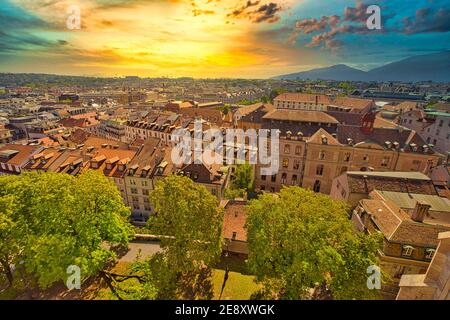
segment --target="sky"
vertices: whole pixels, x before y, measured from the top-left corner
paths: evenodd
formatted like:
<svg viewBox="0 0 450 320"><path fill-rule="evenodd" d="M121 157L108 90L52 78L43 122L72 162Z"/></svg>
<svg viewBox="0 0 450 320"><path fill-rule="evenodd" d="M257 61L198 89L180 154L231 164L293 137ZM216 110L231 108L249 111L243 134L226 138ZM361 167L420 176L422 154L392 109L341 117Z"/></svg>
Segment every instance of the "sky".
<svg viewBox="0 0 450 320"><path fill-rule="evenodd" d="M263 78L343 63L360 69L366 70L411 56L450 50L450 0L267 0L36 0L0 0L0 72L26 72L77 75L104 76L179 77L186 76L198 78ZM369 5L378 5L381 10L381 30L369 30L365 24L370 15L365 11ZM67 28L74 25L73 9L79 10L80 29Z"/></svg>

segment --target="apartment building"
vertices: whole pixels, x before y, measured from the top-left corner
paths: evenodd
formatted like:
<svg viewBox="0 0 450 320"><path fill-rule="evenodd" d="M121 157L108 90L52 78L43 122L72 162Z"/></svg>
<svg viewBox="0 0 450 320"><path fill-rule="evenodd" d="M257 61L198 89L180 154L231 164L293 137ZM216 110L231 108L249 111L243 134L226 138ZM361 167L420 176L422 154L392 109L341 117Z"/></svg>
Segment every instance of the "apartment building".
<svg viewBox="0 0 450 320"><path fill-rule="evenodd" d="M247 230L245 229L245 225L247 217L246 205L248 204L246 200L242 199L236 199L232 200L221 200L220 205L224 210L224 219L222 232L224 241L223 251L228 254L232 254L240 256L247 257L249 253L247 239Z"/></svg>
<svg viewBox="0 0 450 320"><path fill-rule="evenodd" d="M4 125L0 125L0 143L7 143L11 141L12 141L12 137L11 130L7 129Z"/></svg>
<svg viewBox="0 0 450 320"><path fill-rule="evenodd" d="M172 113L159 113L148 115L145 120L130 120L125 123L125 131L126 141L130 142L136 139L144 140L151 137L161 139L164 144L169 145L171 142L171 133L177 128L182 128L184 124L179 115Z"/></svg>
<svg viewBox="0 0 450 320"><path fill-rule="evenodd" d="M40 146L36 146L13 144L5 144L0 146L0 174L20 174L24 169L30 159L36 154L37 154L44 149Z"/></svg>
<svg viewBox="0 0 450 320"><path fill-rule="evenodd" d="M267 113L262 119L262 128L280 129L279 173L271 177L264 177L259 174L260 165L256 165L255 185L257 189L278 192L283 185L290 185L297 184L305 188L309 188L317 192L330 193L333 179L348 171L413 171L426 173L439 162L439 158L429 146L413 131L402 128L374 128L375 115L371 113L364 115L360 126L339 124L335 119L326 113L300 110L275 110ZM284 114L283 118L280 113Z"/></svg>
<svg viewBox="0 0 450 320"><path fill-rule="evenodd" d="M438 238L439 233L450 231L450 223L448 215L435 214L431 217L429 211L432 205L422 200L416 201L413 209L409 213L404 210L396 203L382 193L375 190L370 193L369 198L362 200L353 212L352 219L357 230L369 233L380 232L384 235L382 247L379 252L380 266L390 280L382 285L382 291L386 296L395 297L398 291L398 285L401 277L406 274L424 274L435 254L439 243Z"/></svg>
<svg viewBox="0 0 450 320"><path fill-rule="evenodd" d="M437 248L431 263L428 267L426 274L417 274L403 275L399 284L400 289L396 298L398 300L450 300L450 236L450 232L443 232L438 235L439 244Z"/></svg>
<svg viewBox="0 0 450 320"><path fill-rule="evenodd" d="M330 195L333 199L345 201L353 208L358 204L360 200L368 198L369 194L374 190L397 192L404 192L417 194L434 195L438 195L432 180L425 174L418 172L411 172L371 171L367 172L359 171L348 171L333 179Z"/></svg>
<svg viewBox="0 0 450 320"><path fill-rule="evenodd" d="M133 220L146 221L153 212L153 208L150 202L150 193L154 188L153 175L157 167L161 162L164 155L164 148L161 148L161 143L160 139L150 138L143 143L135 156L127 165L124 176L126 199L125 203L132 208Z"/></svg>
<svg viewBox="0 0 450 320"><path fill-rule="evenodd" d="M374 106L374 100L345 97L339 97L333 98L329 96L322 94L291 93L290 93L282 93L274 99L274 106L278 109L297 109L319 111L339 111L357 113L363 114L370 111Z"/></svg>
<svg viewBox="0 0 450 320"><path fill-rule="evenodd" d="M329 96L322 94L314 94L296 93L283 93L276 97L273 101L274 107L278 109L299 109L308 110L323 111L327 110L327 106L331 104L331 100Z"/></svg>
<svg viewBox="0 0 450 320"><path fill-rule="evenodd" d="M429 111L413 110L402 115L399 121L401 125L416 131L423 139L426 143L432 145L436 151L446 155L450 149L450 113L437 111Z"/></svg>
<svg viewBox="0 0 450 320"><path fill-rule="evenodd" d="M209 164L205 161L198 163L182 164L174 163L172 160L172 149L167 147L164 151L164 156L161 162L157 166L153 176L154 183L155 185L158 180L173 174L183 175L188 177L196 183L202 185L220 200L223 198L225 189L228 186L231 172L231 168L228 166L220 164Z"/></svg>
<svg viewBox="0 0 450 320"><path fill-rule="evenodd" d="M101 120L97 128L95 133L99 136L109 139L117 141L125 142L126 140L125 124L126 122L125 120L115 119L109 119L107 120Z"/></svg>

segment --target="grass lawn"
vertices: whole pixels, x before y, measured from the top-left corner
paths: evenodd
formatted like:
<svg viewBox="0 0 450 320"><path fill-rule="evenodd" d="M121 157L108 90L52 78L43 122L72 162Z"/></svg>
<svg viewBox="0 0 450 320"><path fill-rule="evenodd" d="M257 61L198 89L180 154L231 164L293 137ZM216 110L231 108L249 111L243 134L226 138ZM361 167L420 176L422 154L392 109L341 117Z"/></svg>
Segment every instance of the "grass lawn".
<svg viewBox="0 0 450 320"><path fill-rule="evenodd" d="M219 299L223 282L226 267L230 268L229 275L222 295L221 300L248 300L250 297L259 287L254 281L255 276L248 274L244 260L234 257L223 257L219 263L212 269L212 275L211 280L213 287L215 300ZM88 300L117 300L117 298L99 277L95 277L90 281L86 281L83 285L82 290L67 291L63 283L59 283L52 287L44 291L36 290L34 299L41 299ZM28 295L21 291L12 288L0 294L0 300L7 299L29 299ZM121 261L111 268L111 271L118 274L128 274L131 263ZM137 285L137 279L131 279L123 283L125 289L129 286ZM123 296L126 300L129 297Z"/></svg>
<svg viewBox="0 0 450 320"><path fill-rule="evenodd" d="M230 271L229 276L227 281L222 295L221 300L248 300L253 292L254 292L260 288L254 281L254 276L246 275L236 272ZM212 280L214 291L214 300L218 300L220 295L221 290L224 278L225 271L220 269L213 269L212 274Z"/></svg>
<svg viewBox="0 0 450 320"><path fill-rule="evenodd" d="M212 275L212 280L214 291L214 299L219 299L224 277L226 267L230 269L228 278L222 295L221 300L248 300L252 294L261 287L254 282L255 277L248 272L244 259L231 255L232 256L222 257L219 263L213 268Z"/></svg>

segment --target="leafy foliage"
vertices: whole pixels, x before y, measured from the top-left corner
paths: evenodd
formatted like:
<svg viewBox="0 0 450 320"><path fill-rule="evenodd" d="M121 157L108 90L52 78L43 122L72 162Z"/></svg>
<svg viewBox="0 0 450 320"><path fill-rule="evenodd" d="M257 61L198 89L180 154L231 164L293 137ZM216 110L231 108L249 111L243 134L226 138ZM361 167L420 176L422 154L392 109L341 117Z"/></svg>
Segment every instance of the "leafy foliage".
<svg viewBox="0 0 450 320"><path fill-rule="evenodd" d="M223 212L218 206L217 198L210 193L205 187L194 183L191 179L183 176L172 175L157 183L155 190L151 194L151 200L155 208L156 215L150 218L148 223L153 233L160 235L162 252L154 255L144 262L140 262L135 265L135 270L144 273L145 281L150 283L157 288L157 299L175 299L179 298L200 299L212 297L211 286L208 275L210 271L208 266L213 264L219 257L221 252L222 240L221 234L222 230Z"/></svg>
<svg viewBox="0 0 450 320"><path fill-rule="evenodd" d="M348 209L344 203L335 201L327 196L297 187L282 188L279 194L263 194L257 199L251 201L248 207L248 216L246 226L248 230L249 256L249 267L265 287L255 298L303 299L312 297L311 288L323 285L331 290L333 297L337 299L357 299L373 297L374 293L366 288L367 267L377 263L376 252L379 245L379 237L354 233L351 222L348 218Z"/></svg>
<svg viewBox="0 0 450 320"><path fill-rule="evenodd" d="M233 189L242 189L248 191L252 191L253 189L254 176L253 169L251 165L247 163L243 164L238 164L235 171L233 181L232 179Z"/></svg>
<svg viewBox="0 0 450 320"><path fill-rule="evenodd" d="M67 266L76 265L80 267L82 277L87 277L96 273L103 268L108 259L114 257L114 253L105 246L127 242L132 230L127 221L130 211L123 204L121 197L115 185L98 172L89 171L77 177L55 173L25 173L18 176L0 176L0 271L6 275L12 286L13 276L17 273L42 288L46 288L58 281L67 279ZM17 267L14 274L11 265Z"/></svg>

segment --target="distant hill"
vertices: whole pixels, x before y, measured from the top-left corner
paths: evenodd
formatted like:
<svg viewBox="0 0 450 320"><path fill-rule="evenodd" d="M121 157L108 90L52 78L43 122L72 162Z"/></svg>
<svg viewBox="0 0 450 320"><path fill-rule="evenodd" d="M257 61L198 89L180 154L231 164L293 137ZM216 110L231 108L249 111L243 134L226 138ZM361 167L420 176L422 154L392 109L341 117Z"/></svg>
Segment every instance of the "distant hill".
<svg viewBox="0 0 450 320"><path fill-rule="evenodd" d="M275 77L275 79L285 79L289 80L302 79L307 79L316 80L320 79L322 80L359 81L367 77L367 73L363 71L350 67L344 64L340 64L329 67L315 69L308 71L301 72Z"/></svg>
<svg viewBox="0 0 450 320"><path fill-rule="evenodd" d="M367 72L353 68L343 64L335 65L330 67L315 69L308 71L278 76L273 79L279 79L294 80L298 79L303 80L307 79L314 80L360 81L404 81L409 82L426 81L430 80L436 82L450 82L450 51L410 57L403 60L391 63L381 67L376 68Z"/></svg>

